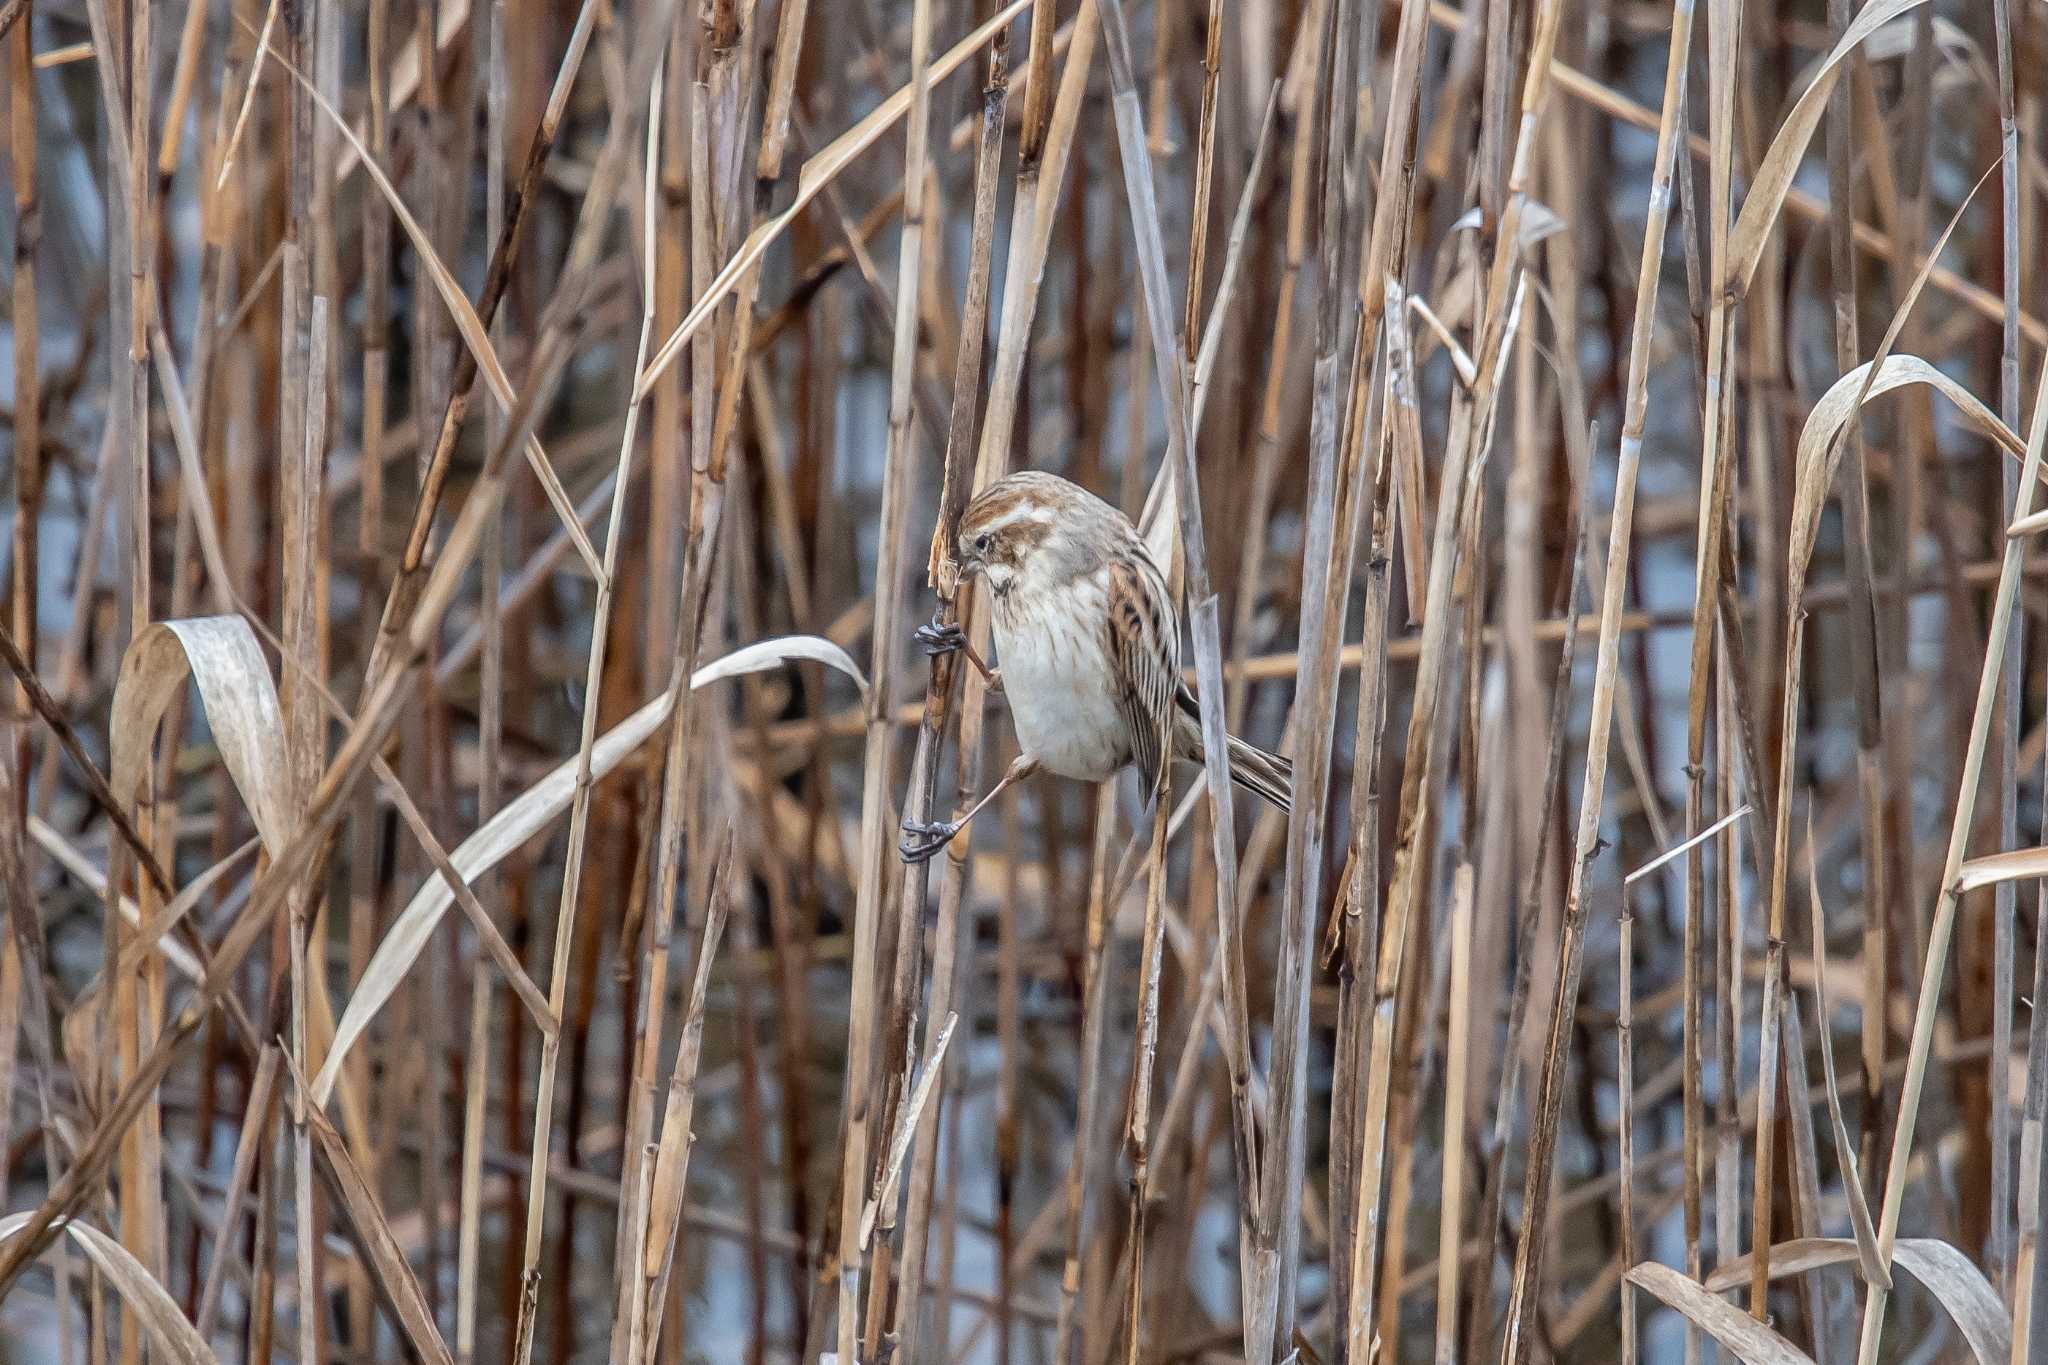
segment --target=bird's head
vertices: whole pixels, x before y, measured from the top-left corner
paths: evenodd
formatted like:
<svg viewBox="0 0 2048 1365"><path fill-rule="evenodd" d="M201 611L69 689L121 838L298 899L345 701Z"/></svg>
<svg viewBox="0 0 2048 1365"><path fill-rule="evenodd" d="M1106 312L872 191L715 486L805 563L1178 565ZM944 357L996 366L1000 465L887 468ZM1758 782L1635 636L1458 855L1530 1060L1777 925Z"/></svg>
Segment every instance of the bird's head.
<svg viewBox="0 0 2048 1365"><path fill-rule="evenodd" d="M956 560L961 581L982 575L995 595L1005 596L1018 581L1058 557L1059 546L1071 536L1073 516L1085 494L1062 478L1034 472L1012 475L989 486L972 501L961 517L956 548Z"/></svg>

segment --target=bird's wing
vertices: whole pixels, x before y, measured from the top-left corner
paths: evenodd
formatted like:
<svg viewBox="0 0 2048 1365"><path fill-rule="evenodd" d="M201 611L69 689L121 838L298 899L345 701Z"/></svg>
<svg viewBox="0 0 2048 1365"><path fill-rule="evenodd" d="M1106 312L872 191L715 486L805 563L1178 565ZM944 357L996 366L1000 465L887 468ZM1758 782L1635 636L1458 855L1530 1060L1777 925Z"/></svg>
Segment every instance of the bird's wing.
<svg viewBox="0 0 2048 1365"><path fill-rule="evenodd" d="M1112 559L1107 571L1107 608L1108 654L1116 674L1118 704L1131 738L1134 761L1147 781L1157 782L1171 732L1173 699L1179 679L1179 636L1165 580L1141 549L1131 556Z"/></svg>

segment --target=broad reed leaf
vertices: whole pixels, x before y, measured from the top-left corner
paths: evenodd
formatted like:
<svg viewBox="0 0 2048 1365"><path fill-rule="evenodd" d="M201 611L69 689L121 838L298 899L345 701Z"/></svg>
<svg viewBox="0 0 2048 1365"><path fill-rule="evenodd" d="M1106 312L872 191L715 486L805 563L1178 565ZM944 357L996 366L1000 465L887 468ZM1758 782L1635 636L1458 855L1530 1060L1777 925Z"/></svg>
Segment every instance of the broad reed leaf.
<svg viewBox="0 0 2048 1365"><path fill-rule="evenodd" d="M1753 178L1729 240L1726 286L1745 294L1762 257L1764 245L1780 213L1792 181L1825 112L1829 96L1849 54L1886 23L1918 5L1925 0L1870 0L1847 28L1780 127Z"/></svg>
<svg viewBox="0 0 2048 1365"><path fill-rule="evenodd" d="M315 1104L324 1106L330 1097L347 1054L413 966L454 897L446 881L438 874L428 877L392 923L366 967L335 1028L332 1046L308 1090ZM577 757L572 754L456 847L449 859L466 884L471 884L567 810L576 790ZM865 693L867 682L850 657L838 645L818 637L792 636L762 641L733 652L701 668L690 678L693 689L740 674L761 671L794 658L826 663L847 673ZM600 781L659 730L670 712L672 697L664 692L595 740L590 757L591 780Z"/></svg>
<svg viewBox="0 0 2048 1365"><path fill-rule="evenodd" d="M1930 1291L1957 1325L1979 1365L2002 1365L2011 1357L2012 1323L1996 1291L1964 1252L1949 1242L1931 1238L1907 1238L1896 1241L1892 1259ZM1777 1279L1859 1259L1855 1242L1839 1238L1806 1238L1773 1245L1770 1254L1770 1278ZM1717 1268L1707 1279L1707 1291L1721 1292L1747 1282L1749 1260L1745 1256Z"/></svg>
<svg viewBox="0 0 2048 1365"><path fill-rule="evenodd" d="M168 1359L186 1365L215 1365L216 1357L193 1325L181 1312L168 1292L129 1251L98 1228L73 1220L65 1220L62 1226L107 1279L126 1306L136 1315L153 1343ZM0 1242L10 1238L31 1222L32 1213L22 1212L0 1221Z"/></svg>
<svg viewBox="0 0 2048 1365"><path fill-rule="evenodd" d="M1675 1269L1655 1262L1644 1262L1629 1270L1624 1278L1666 1303L1708 1334L1747 1365L1811 1365L1811 1359L1778 1333ZM1772 1262L1773 1274L1778 1273L1779 1263L1774 1250Z"/></svg>

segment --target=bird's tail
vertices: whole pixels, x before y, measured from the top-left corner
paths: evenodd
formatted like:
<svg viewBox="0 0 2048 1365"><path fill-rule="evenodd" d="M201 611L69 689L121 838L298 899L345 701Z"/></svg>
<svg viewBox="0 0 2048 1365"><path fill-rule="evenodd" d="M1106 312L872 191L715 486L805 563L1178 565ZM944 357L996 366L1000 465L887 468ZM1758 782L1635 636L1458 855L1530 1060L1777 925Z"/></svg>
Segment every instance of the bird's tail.
<svg viewBox="0 0 2048 1365"><path fill-rule="evenodd" d="M1267 752L1234 736L1227 736L1229 769L1234 781L1286 812L1291 810L1292 774L1291 762L1287 758Z"/></svg>

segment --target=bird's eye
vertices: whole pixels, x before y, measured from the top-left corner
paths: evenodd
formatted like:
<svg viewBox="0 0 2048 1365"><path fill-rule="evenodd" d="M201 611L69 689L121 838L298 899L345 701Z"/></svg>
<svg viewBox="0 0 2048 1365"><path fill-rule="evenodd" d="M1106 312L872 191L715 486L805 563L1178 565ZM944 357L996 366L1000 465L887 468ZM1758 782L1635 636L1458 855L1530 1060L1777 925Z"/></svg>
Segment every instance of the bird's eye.
<svg viewBox="0 0 2048 1365"><path fill-rule="evenodd" d="M984 553L988 551L993 541L989 533L985 532L976 536L974 544L977 552Z"/></svg>

